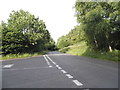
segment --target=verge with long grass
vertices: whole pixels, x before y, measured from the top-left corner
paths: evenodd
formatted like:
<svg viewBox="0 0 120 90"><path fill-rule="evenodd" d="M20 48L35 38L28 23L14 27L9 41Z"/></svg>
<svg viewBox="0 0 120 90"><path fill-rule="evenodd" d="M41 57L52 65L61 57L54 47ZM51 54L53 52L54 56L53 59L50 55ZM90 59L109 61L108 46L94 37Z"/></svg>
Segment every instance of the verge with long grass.
<svg viewBox="0 0 120 90"><path fill-rule="evenodd" d="M42 55L47 53L49 51L41 51L43 52L30 53L17 54L10 54L3 56L0 57L0 60L5 60L14 59L25 58L29 58L30 57Z"/></svg>
<svg viewBox="0 0 120 90"><path fill-rule="evenodd" d="M83 56L92 57L90 58L95 58L105 60L117 61L115 62L120 61L120 59L118 57L120 53L120 51L118 50L114 50L110 52L95 51L90 49L86 44L84 41L82 41L80 42L75 44L64 48L59 50L59 51L70 54L74 55Z"/></svg>

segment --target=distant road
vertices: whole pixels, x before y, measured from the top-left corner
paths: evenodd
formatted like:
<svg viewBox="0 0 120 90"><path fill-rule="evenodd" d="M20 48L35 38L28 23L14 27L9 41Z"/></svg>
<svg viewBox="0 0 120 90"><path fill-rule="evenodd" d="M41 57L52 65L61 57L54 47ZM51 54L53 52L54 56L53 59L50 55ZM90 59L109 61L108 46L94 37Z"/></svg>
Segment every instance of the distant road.
<svg viewBox="0 0 120 90"><path fill-rule="evenodd" d="M42 56L32 57L30 58L13 60L5 61L2 62L2 76L3 74L2 84L3 88L118 88L118 64L115 62L110 61L93 59L84 57L71 55L62 53L55 51L54 52L50 52L47 54Z"/></svg>

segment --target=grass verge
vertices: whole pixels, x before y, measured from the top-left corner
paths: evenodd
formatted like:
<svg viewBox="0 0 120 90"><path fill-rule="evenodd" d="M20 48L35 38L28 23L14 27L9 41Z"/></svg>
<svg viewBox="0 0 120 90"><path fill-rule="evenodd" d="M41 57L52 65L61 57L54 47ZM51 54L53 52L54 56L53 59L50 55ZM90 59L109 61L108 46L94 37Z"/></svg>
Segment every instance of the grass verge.
<svg viewBox="0 0 120 90"><path fill-rule="evenodd" d="M0 60L7 60L11 59L24 58L36 56L42 55L47 53L49 51L41 51L43 52L38 52L30 54L31 53L18 54L11 54L4 56L2 56L1 55Z"/></svg>
<svg viewBox="0 0 120 90"><path fill-rule="evenodd" d="M115 62L120 61L119 57L118 59L118 54L120 54L120 51L116 50L114 50L111 52L99 52L101 51L97 52L99 51L94 51L88 48L88 47L84 41L82 41L78 43L68 47L66 47L60 50L62 52L74 55L83 56L85 56L99 59L106 60L117 61Z"/></svg>

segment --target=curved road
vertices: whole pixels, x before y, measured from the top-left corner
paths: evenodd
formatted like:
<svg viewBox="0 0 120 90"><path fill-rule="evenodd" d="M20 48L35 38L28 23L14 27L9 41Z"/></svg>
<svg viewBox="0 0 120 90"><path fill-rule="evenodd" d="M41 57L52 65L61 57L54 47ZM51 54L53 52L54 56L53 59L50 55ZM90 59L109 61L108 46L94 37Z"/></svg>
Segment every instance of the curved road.
<svg viewBox="0 0 120 90"><path fill-rule="evenodd" d="M115 62L104 60L100 60L94 59L78 56L66 54L55 51L53 52L49 52L48 54L41 56L33 57L24 59L20 59L4 61L2 63L2 87L5 88L118 88L118 64Z"/></svg>

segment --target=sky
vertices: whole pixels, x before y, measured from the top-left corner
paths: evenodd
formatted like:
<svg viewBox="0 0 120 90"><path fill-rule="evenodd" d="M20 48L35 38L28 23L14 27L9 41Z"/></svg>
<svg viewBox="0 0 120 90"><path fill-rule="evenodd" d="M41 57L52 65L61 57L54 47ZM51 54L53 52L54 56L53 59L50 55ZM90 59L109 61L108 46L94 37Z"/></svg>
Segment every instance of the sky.
<svg viewBox="0 0 120 90"><path fill-rule="evenodd" d="M63 35L65 35L72 29L77 25L76 17L74 16L75 14L75 9L73 8L76 0L1 0L0 5L1 3L0 8L0 21L2 21L2 20L6 22L9 17L10 13L14 10L16 11L22 9L29 12L37 17L39 17L39 19L44 21L46 25L46 26L50 33L52 38L57 42L57 39Z"/></svg>

